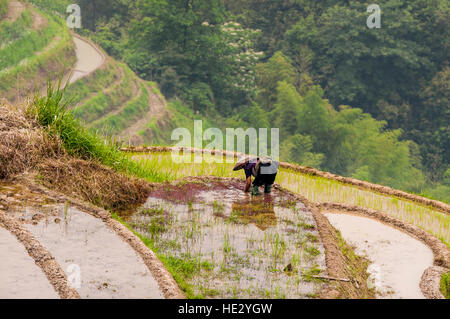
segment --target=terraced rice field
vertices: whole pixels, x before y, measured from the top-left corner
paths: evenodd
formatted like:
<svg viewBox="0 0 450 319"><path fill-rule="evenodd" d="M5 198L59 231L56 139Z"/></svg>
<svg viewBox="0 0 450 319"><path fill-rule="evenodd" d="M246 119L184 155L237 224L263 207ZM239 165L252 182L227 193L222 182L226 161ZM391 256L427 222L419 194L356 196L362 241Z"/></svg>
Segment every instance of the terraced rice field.
<svg viewBox="0 0 450 319"><path fill-rule="evenodd" d="M276 181L280 186L305 197L310 201L317 203L330 202L356 205L362 207L381 211L391 216L419 227L434 235L450 247L450 215L438 211L431 207L427 207L410 201L368 191L323 178L302 174L298 172L281 168ZM202 163L196 164L193 160L193 155L188 154L182 163L174 162L171 152L143 154L129 154L133 159L144 166L165 174L166 180L176 180L188 176L198 176L243 177L241 172L232 172L233 163L226 163L221 157L208 155Z"/></svg>
<svg viewBox="0 0 450 319"><path fill-rule="evenodd" d="M9 13L14 12L15 17L11 19L7 17L0 21L0 95L13 103L21 102L27 97L32 96L34 92L43 90L49 80L56 80L64 75L76 63L75 48L71 36L63 21L29 5L15 1L10 1L8 11Z"/></svg>

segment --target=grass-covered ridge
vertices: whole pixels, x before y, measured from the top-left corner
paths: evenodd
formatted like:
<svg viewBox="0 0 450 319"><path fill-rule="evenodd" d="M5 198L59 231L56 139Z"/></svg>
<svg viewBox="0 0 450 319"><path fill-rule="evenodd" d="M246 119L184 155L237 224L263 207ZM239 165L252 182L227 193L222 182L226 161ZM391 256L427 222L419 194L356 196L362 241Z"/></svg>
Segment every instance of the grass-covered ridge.
<svg viewBox="0 0 450 319"><path fill-rule="evenodd" d="M8 4L8 0L0 0L0 19L1 19L6 15Z"/></svg>
<svg viewBox="0 0 450 319"><path fill-rule="evenodd" d="M75 116L92 125L94 121L97 121L110 112L120 107L132 98L134 83L132 83L132 74L130 70L125 68L119 64L115 65L111 63L107 70L98 71L98 79L94 82L101 83L103 78L113 85L104 85L107 89L86 94L87 98L81 101L79 106L74 108L74 112ZM99 74L104 72L106 74ZM71 90L72 86L68 89Z"/></svg>
<svg viewBox="0 0 450 319"><path fill-rule="evenodd" d="M23 13L22 17L11 23L4 21L0 27L0 32L7 30L14 30L0 48L1 63L0 80L0 95L12 102L19 101L25 97L29 96L31 92L38 91L46 86L47 80L55 80L63 76L74 64L76 60L74 45L72 38L64 22L60 19L47 14L36 8L28 8ZM31 28L32 21L29 20L39 15L44 21L38 31Z"/></svg>
<svg viewBox="0 0 450 319"><path fill-rule="evenodd" d="M60 27L55 21L49 20L48 25L42 27L36 30L34 30L32 26L33 22L32 14L30 9L25 9L18 20L13 23L3 23L0 27L0 31L2 40L0 50L0 70L5 73L4 69L8 68L20 63L25 63L24 59L31 58L35 53L43 50L58 34ZM2 34L9 35L4 38Z"/></svg>

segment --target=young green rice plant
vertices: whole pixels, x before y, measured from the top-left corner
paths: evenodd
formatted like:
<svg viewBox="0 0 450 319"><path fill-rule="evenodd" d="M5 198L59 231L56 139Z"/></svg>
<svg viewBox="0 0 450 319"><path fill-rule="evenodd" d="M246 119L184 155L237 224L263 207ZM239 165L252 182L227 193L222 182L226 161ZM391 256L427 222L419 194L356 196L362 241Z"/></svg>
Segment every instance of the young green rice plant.
<svg viewBox="0 0 450 319"><path fill-rule="evenodd" d="M276 233L273 237L271 243L272 256L275 264L277 263L277 261L283 257L285 253L286 247L286 242L285 242L283 237Z"/></svg>
<svg viewBox="0 0 450 319"><path fill-rule="evenodd" d="M305 246L304 251L312 257L316 257L316 256L320 255L320 251L313 245L312 244L310 245L306 245L306 248Z"/></svg>
<svg viewBox="0 0 450 319"><path fill-rule="evenodd" d="M223 243L223 251L225 255L227 255L231 253L232 249L230 238L229 232L224 234Z"/></svg>

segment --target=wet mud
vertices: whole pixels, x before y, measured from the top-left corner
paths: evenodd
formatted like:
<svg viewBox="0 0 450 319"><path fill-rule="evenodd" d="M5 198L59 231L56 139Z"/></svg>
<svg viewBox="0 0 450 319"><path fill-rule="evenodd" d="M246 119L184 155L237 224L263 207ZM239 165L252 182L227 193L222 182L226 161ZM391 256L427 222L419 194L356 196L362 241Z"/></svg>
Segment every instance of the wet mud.
<svg viewBox="0 0 450 319"><path fill-rule="evenodd" d="M184 279L192 287L194 295L209 298L308 298L316 296L322 288L322 282L313 276L326 273L324 252L313 216L301 202L295 200L290 194L275 190L270 194L253 197L243 191L244 183L236 179L223 180L217 179L191 179L174 184L164 184L153 190L146 204L134 216L128 216L128 222L136 231L152 240L159 253L186 268L183 273Z"/></svg>

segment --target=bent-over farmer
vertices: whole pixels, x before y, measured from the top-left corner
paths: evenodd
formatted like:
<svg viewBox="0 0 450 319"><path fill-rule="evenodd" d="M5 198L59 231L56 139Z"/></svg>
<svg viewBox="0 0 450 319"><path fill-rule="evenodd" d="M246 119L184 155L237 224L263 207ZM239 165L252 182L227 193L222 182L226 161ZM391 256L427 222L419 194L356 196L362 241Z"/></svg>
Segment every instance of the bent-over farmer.
<svg viewBox="0 0 450 319"><path fill-rule="evenodd" d="M271 193L271 189L276 177L278 171L279 163L269 158L263 157L254 157L242 156L237 162L233 170L236 171L244 168L246 179L246 183L244 191L247 192L250 190L252 182L252 176L255 178L253 182L252 195L259 195L259 187L264 185L264 191L266 194Z"/></svg>

